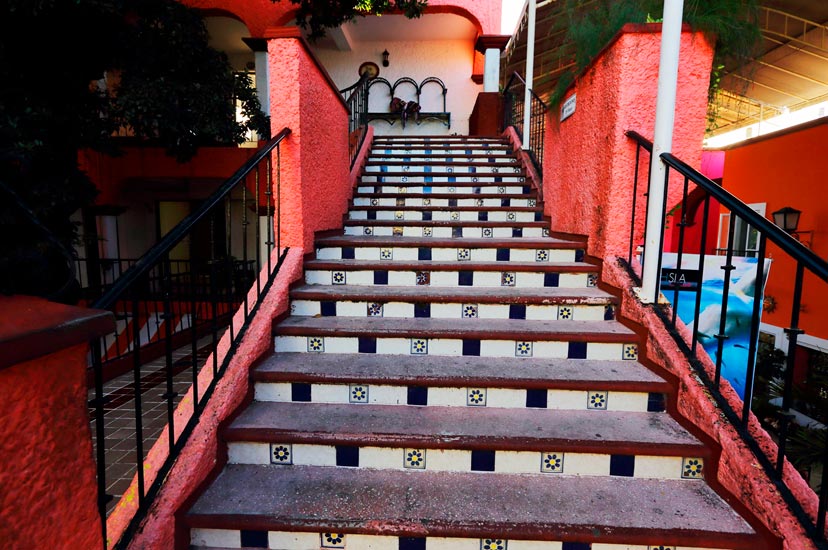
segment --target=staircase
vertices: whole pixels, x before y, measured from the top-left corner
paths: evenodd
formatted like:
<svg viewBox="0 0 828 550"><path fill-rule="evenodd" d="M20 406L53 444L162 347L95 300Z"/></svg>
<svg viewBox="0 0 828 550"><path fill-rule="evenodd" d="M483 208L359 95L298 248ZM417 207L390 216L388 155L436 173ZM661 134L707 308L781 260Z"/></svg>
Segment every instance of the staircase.
<svg viewBox="0 0 828 550"><path fill-rule="evenodd" d="M508 144L497 138L445 137L377 137L341 235L318 238L315 258L305 262L305 282L291 291L291 314L274 328L275 353L254 368L255 400L223 431L229 462L183 517L195 549L236 548L386 550L639 550L687 548L761 549L766 541L707 484L705 471L715 468L713 452L667 413L676 388L639 361L639 336L615 319L616 298L597 287L598 267L584 261L584 243L550 237L540 200Z"/></svg>

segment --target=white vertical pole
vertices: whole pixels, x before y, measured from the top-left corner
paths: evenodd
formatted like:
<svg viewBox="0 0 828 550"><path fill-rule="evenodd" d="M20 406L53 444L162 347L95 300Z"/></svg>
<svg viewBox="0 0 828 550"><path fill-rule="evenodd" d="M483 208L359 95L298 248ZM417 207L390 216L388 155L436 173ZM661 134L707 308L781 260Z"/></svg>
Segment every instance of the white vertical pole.
<svg viewBox="0 0 828 550"><path fill-rule="evenodd" d="M484 77L484 92L498 92L498 88L500 76L500 50L497 48L485 48L485 54Z"/></svg>
<svg viewBox="0 0 828 550"><path fill-rule="evenodd" d="M527 47L525 77L526 84L524 98L524 113L522 143L522 149L529 149L531 109L531 91L533 84L534 54L535 42L536 0L528 0L527 11Z"/></svg>
<svg viewBox="0 0 828 550"><path fill-rule="evenodd" d="M666 191L665 176L667 171L666 166L660 159L660 154L671 152L675 110L679 54L680 49L683 5L683 0L666 0L664 8L655 125L647 210L647 232L645 236L644 257L644 269L639 297L643 303L656 303L658 299L659 277L659 257L664 220L663 203Z"/></svg>

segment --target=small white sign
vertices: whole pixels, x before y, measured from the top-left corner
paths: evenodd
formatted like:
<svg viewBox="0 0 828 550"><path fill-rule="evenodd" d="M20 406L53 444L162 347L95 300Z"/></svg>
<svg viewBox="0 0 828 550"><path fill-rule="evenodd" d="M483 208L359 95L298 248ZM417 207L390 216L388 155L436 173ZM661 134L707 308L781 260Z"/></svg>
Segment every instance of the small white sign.
<svg viewBox="0 0 828 550"><path fill-rule="evenodd" d="M564 102L561 107L561 115L560 120L563 121L573 115L576 109L576 93L567 98Z"/></svg>

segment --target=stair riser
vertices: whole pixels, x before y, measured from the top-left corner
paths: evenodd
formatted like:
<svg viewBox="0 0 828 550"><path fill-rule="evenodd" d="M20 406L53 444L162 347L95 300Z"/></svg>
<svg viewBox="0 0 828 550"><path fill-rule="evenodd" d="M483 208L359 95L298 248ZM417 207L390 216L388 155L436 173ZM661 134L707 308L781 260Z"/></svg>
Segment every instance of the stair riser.
<svg viewBox="0 0 828 550"><path fill-rule="evenodd" d="M371 187L369 191L364 191L366 185L373 184L394 184L394 187L385 186L382 192L406 194L406 192L414 193L412 185L427 186L433 183L435 191L454 193L471 193L474 191L462 190L474 186L479 186L484 189L492 186L496 190L498 185L519 184L525 183L525 175L500 175L494 174L472 175L436 174L426 175L409 175L401 174L381 175L362 175L357 192L381 192ZM529 186L524 186L518 191L509 190L499 191L503 193L529 193ZM452 191L454 185L458 189ZM407 185L407 191L402 186Z"/></svg>
<svg viewBox="0 0 828 550"><path fill-rule="evenodd" d="M381 355L425 355L455 357L470 356L513 358L518 357L590 359L599 360L637 359L637 349L635 344L600 342L571 342L566 340L526 341L511 339L471 339L411 337L377 337L367 334L363 337L351 336L329 336L317 334L276 336L274 340L275 352L318 353L369 353Z"/></svg>
<svg viewBox="0 0 828 550"><path fill-rule="evenodd" d="M369 211L363 210L351 210L348 214L348 220L372 220L427 221L479 221L502 222L508 221L523 222L543 221L542 212L523 212L491 211L486 212L468 211L453 212L437 210L428 212L416 211L374 210Z"/></svg>
<svg viewBox="0 0 828 550"><path fill-rule="evenodd" d="M390 226L375 226L366 224L364 225L349 225L345 227L344 234L348 236L368 235L381 236L452 238L510 238L519 236L532 238L548 236L548 229L543 227L528 227L516 225L503 227L486 227L470 225L462 227L435 227L416 225L394 227Z"/></svg>
<svg viewBox="0 0 828 550"><path fill-rule="evenodd" d="M417 261L421 259L436 261L461 261L484 262L506 261L547 263L552 262L575 262L578 251L571 249L538 249L504 248L433 248L421 249L417 247L370 247L354 246L352 258L343 258L341 247L325 247L317 249L316 254L317 259L326 260L352 259L359 260ZM427 253L427 257L422 256Z"/></svg>
<svg viewBox="0 0 828 550"><path fill-rule="evenodd" d="M318 533L270 531L272 532L248 532L250 537L259 536L268 543L265 548L284 550L323 550L334 548L353 550L582 550L589 547L580 543L553 541L541 541L431 537L420 539L401 538L394 536L352 534L342 535L340 543L325 545L328 540L340 540L339 538L329 539L326 534ZM191 533L191 542L194 550L223 549L236 549L241 548L242 531L207 529L193 529ZM643 544L623 544L593 543L590 550L658 550L661 546L665 550L717 550L685 546L677 547L655 543L651 545Z"/></svg>
<svg viewBox="0 0 828 550"><path fill-rule="evenodd" d="M499 146L485 147L477 145L464 145L446 146L436 145L429 147L420 145L402 146L397 146L393 145L388 147L382 146L373 148L372 153L377 154L408 156L447 156L476 155L511 155L514 151L508 147Z"/></svg>
<svg viewBox="0 0 828 550"><path fill-rule="evenodd" d="M357 207L363 206L412 207L495 207L534 207L538 204L535 199L519 198L487 197L482 196L461 198L423 198L419 197L405 198L375 198L363 196L354 196L353 205Z"/></svg>
<svg viewBox="0 0 828 550"><path fill-rule="evenodd" d="M517 164L517 159L513 156L502 153L481 156L455 155L392 155L377 156L383 153L377 153L368 157L368 166L384 164L395 165L406 164L413 165L425 163L437 163L450 166L460 164L474 163L474 165L491 163L501 165L510 165Z"/></svg>
<svg viewBox="0 0 828 550"><path fill-rule="evenodd" d="M594 285L594 279L586 273L503 272L489 271L477 271L459 272L462 267L458 267L458 271L443 271L421 272L409 270L398 270L390 269L381 271L365 270L336 271L311 269L306 271L305 280L307 284L372 286L376 284L386 284L390 286L477 287L507 287L526 288L547 287L580 288ZM375 282L379 280L387 282Z"/></svg>
<svg viewBox="0 0 828 550"><path fill-rule="evenodd" d="M410 163L386 163L380 166L369 165L365 167L364 177L372 175L381 175L387 173L410 172L416 173L425 172L430 172L442 175L453 175L476 174L478 175L522 173L522 168L512 163L502 166L495 162L485 163L477 163L476 165L460 164L446 168L442 166L436 167L426 164L419 164L412 162Z"/></svg>
<svg viewBox="0 0 828 550"><path fill-rule="evenodd" d="M356 455L357 465L344 467L445 472L466 472L481 471L497 473L595 476L611 476L612 447L608 446L605 454L563 452L559 450L540 451L517 451L494 449L494 460L493 469L474 469L473 451L461 449L442 449L362 446L352 453ZM235 464L264 464L337 467L337 450L335 445L321 445L294 443L286 436L286 440L275 443L257 442L230 442L229 447L229 462ZM628 463L624 472L625 476L652 479L682 479L682 456L669 456L635 455ZM487 455L491 459L491 451L484 451Z"/></svg>
<svg viewBox="0 0 828 550"><path fill-rule="evenodd" d="M595 390L572 390L552 389L532 391L530 395L526 389L473 387L428 387L425 393L418 394L419 401L409 403L409 387L371 384L362 384L357 382L350 384L301 384L310 387L310 403L319 403L395 405L418 405L456 407L482 407L516 409L533 408L543 408L557 410L577 410L648 412L649 394L645 392L634 392ZM294 402L294 385L289 382L277 382L269 383L257 382L255 386L255 399L259 401L286 403ZM544 395L546 407L529 407L528 403L541 405L544 401Z"/></svg>
<svg viewBox="0 0 828 550"><path fill-rule="evenodd" d="M340 317L357 317L380 316L387 318L410 318L425 317L421 306L410 302L387 302L383 303L363 301L340 301L326 302L325 308L320 301L310 300L293 300L290 307L292 315L303 316L322 316L324 308L326 314L331 312ZM426 312L430 318L462 319L474 318L485 319L509 319L513 315L510 304L430 303ZM588 306L558 305L526 305L522 312L526 320L545 320L568 319L583 321L596 321L605 320L607 313L606 304Z"/></svg>

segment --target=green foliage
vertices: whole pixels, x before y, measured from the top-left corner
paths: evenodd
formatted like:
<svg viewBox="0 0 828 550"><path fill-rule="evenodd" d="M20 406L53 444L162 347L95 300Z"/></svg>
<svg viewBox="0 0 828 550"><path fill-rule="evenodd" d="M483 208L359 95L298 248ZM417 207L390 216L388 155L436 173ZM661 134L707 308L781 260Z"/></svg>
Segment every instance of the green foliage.
<svg viewBox="0 0 828 550"><path fill-rule="evenodd" d="M427 4L427 0L289 0L298 7L296 22L302 28L309 31L309 36L312 40L324 36L327 28L335 28L358 17L363 17L367 15L380 15L394 11L398 11L410 18L418 18L422 15ZM282 0L270 0L276 2Z"/></svg>
<svg viewBox="0 0 828 550"><path fill-rule="evenodd" d="M267 135L270 129L248 77L236 77L225 55L208 47L206 30L199 13L172 0L1 0L0 5L0 183L12 189L66 248L72 245L77 230L68 220L73 212L92 203L96 189L77 166L77 150L88 148L115 154L119 148L114 132L126 128L137 139L163 146L180 160L191 158L200 144L241 143L248 128ZM49 293L41 287L66 267L53 265L54 247L49 247L7 194L0 187L0 292ZM251 120L246 124L235 123L234 96L240 100ZM109 89L99 85L106 77Z"/></svg>
<svg viewBox="0 0 828 550"><path fill-rule="evenodd" d="M663 0L563 0L563 16L558 19L557 30L563 30L575 49L575 65L566 78L562 77L552 94L550 102L554 105L559 104L575 75L584 69L625 23L657 22L663 11ZM693 29L705 32L715 38L714 67L739 66L749 59L761 36L758 24L758 0L686 0L684 6L684 19ZM711 94L718 88L721 73L711 79Z"/></svg>

